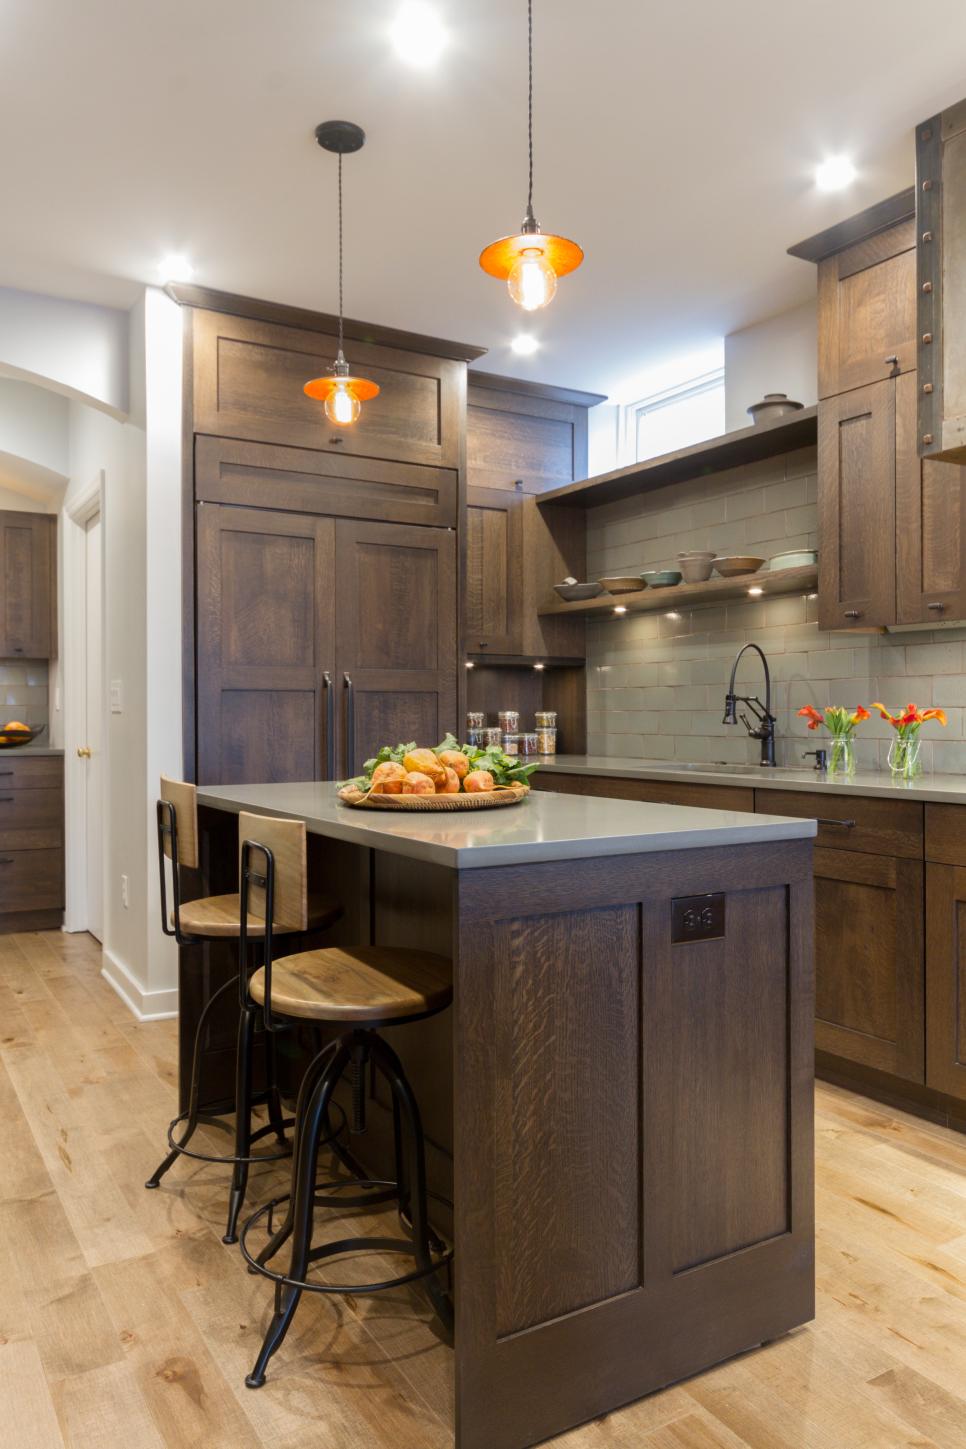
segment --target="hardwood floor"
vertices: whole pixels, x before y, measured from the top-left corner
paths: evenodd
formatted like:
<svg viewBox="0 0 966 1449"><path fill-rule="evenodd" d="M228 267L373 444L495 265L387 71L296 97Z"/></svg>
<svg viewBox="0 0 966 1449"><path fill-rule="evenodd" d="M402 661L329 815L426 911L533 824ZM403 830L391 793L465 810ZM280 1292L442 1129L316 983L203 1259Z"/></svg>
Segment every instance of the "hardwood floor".
<svg viewBox="0 0 966 1449"><path fill-rule="evenodd" d="M305 1300L262 1391L243 1386L270 1310L270 1285L246 1273L238 1250L221 1245L227 1173L219 1167L180 1162L154 1193L142 1184L160 1157L175 1098L175 1022L138 1024L100 977L99 949L89 937L48 933L0 937L0 1439L6 1449L149 1449L305 1449L446 1449L451 1443L451 1354L435 1335L421 1298L404 1291L378 1299ZM558 1449L926 1449L962 1449L966 1442L966 1139L829 1086L818 1086L818 1316L814 1325L558 1439ZM253 1177L252 1200L266 1197L274 1183L266 1168Z"/></svg>

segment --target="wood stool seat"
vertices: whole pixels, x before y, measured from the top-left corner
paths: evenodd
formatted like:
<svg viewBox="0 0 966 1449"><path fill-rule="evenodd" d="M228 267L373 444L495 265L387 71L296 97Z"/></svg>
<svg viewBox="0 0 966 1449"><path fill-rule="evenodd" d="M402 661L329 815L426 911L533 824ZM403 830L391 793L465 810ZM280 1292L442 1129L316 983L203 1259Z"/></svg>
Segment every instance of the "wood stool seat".
<svg viewBox="0 0 966 1449"><path fill-rule="evenodd" d="M237 938L240 933L240 893L228 893L180 903L180 929L188 935L214 939ZM334 923L341 915L341 907L334 899L321 895L308 897L308 915L307 930L320 930ZM265 920L249 912L247 920L247 931L250 936L263 936ZM275 934L292 933L297 927L278 923L273 926Z"/></svg>
<svg viewBox="0 0 966 1449"><path fill-rule="evenodd" d="M452 966L447 958L419 950L373 946L355 946L310 950L277 959L273 964L271 983L271 1011L283 1016L331 1022L389 1022L440 1011L452 1000ZM249 981L252 999L264 1005L264 969L257 970Z"/></svg>

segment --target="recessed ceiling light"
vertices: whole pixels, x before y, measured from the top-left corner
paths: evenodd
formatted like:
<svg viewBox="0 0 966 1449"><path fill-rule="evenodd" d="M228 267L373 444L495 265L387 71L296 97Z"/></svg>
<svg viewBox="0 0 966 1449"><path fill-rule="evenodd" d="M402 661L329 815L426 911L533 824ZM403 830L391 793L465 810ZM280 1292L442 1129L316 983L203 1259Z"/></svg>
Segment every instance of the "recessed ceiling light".
<svg viewBox="0 0 966 1449"><path fill-rule="evenodd" d="M394 48L400 59L413 66L424 68L436 63L448 43L448 36L435 7L420 0L408 0L400 8L390 32Z"/></svg>
<svg viewBox="0 0 966 1449"><path fill-rule="evenodd" d="M857 174L856 168L850 159L842 154L826 158L815 170L815 183L820 191L834 191L848 187L856 178Z"/></svg>
<svg viewBox="0 0 966 1449"><path fill-rule="evenodd" d="M540 348L540 343L538 339L529 334L519 334L511 341L511 349L516 355L526 356L534 354Z"/></svg>
<svg viewBox="0 0 966 1449"><path fill-rule="evenodd" d="M194 267L184 253L169 253L162 258L158 265L158 272L163 283L190 281L194 274Z"/></svg>

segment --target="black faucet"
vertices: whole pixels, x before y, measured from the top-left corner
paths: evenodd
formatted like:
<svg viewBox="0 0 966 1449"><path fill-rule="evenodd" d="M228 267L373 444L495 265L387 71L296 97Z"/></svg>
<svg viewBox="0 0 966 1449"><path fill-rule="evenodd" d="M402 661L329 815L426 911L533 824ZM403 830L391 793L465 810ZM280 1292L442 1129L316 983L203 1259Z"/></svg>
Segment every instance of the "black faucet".
<svg viewBox="0 0 966 1449"><path fill-rule="evenodd" d="M775 728L776 720L771 710L771 691L770 672L765 654L756 643L748 643L739 650L732 668L728 692L726 696L723 724L736 725L738 721L737 704L744 704L753 712L756 724L752 723L743 711L740 716L749 736L761 742L761 766L775 767ZM765 700L764 704L756 697L740 696L735 694L735 675L742 656L750 648L761 657L765 678Z"/></svg>

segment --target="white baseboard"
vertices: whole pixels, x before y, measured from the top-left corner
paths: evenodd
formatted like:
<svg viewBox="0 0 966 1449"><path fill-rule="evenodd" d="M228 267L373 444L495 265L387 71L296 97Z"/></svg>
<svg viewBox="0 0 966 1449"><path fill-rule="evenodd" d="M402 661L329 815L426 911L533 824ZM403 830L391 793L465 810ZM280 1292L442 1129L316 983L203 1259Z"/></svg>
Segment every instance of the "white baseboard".
<svg viewBox="0 0 966 1449"><path fill-rule="evenodd" d="M102 948L102 976L140 1022L175 1018L178 1014L178 991L175 987L146 993L126 966L106 948Z"/></svg>

